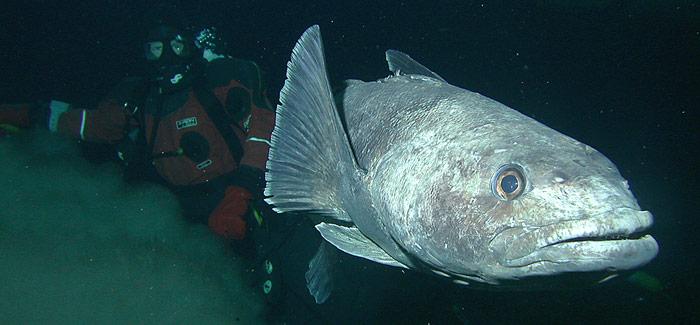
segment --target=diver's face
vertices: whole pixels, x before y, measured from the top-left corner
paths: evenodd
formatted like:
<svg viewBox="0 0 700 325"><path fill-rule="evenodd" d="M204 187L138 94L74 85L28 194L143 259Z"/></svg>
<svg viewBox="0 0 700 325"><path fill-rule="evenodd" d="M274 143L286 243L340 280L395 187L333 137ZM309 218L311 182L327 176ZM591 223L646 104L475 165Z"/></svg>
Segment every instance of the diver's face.
<svg viewBox="0 0 700 325"><path fill-rule="evenodd" d="M149 61L156 60L162 56L163 50L163 42L159 41L154 41L152 42L147 42L145 48L145 53L146 57Z"/></svg>

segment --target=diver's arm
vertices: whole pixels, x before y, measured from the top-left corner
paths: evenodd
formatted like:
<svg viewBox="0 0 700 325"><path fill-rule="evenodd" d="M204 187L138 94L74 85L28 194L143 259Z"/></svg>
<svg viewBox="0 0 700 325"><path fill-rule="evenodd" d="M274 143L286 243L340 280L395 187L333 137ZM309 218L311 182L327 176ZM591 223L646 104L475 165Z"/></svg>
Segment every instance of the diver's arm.
<svg viewBox="0 0 700 325"><path fill-rule="evenodd" d="M54 132L91 142L110 143L114 143L119 141L124 137L125 127L127 120L123 104L111 99L106 99L101 102L96 109L71 108L67 103L68 109L54 117L49 119L49 128ZM51 121L56 121L53 127ZM50 115L56 115L53 111Z"/></svg>
<svg viewBox="0 0 700 325"><path fill-rule="evenodd" d="M19 104L6 104L0 105L0 128L6 133L15 132L20 128L26 128L36 125L47 128L54 133L58 133L85 140L99 142L113 142L119 140L123 135L125 119L121 108L113 101L103 101L98 108L93 110L81 109L74 109L71 104L57 100L51 100L47 102Z"/></svg>
<svg viewBox="0 0 700 325"><path fill-rule="evenodd" d="M133 126L139 105L144 102L148 92L148 86L141 78L133 77L128 77L119 82L98 105L96 109L87 109L73 108L68 104L54 101L50 103L49 130L87 141L103 143L115 143L123 139L128 129L127 126Z"/></svg>
<svg viewBox="0 0 700 325"><path fill-rule="evenodd" d="M209 226L216 233L224 237L241 240L246 238L247 229L256 221L246 220L246 216L250 216L248 209L251 200L259 200L263 195L265 166L269 149L271 133L274 126L274 113L269 107L269 102L263 103L264 107L260 107L254 97L257 90L249 88L245 91L229 91L221 92L227 94L223 101L229 115L242 117L240 121L235 121L241 128L246 130L243 152L240 163L226 191L225 196L211 215L209 219ZM247 116L240 116L237 112L248 112ZM244 102L246 107L240 107ZM246 86L250 87L250 83Z"/></svg>

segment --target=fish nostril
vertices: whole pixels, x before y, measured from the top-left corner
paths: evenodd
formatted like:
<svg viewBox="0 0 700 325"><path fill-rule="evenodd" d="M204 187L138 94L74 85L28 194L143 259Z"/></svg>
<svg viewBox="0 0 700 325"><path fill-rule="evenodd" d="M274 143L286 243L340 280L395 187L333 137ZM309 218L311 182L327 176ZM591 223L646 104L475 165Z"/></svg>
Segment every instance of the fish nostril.
<svg viewBox="0 0 700 325"><path fill-rule="evenodd" d="M569 177L567 175L560 171L554 171L553 174L553 179L552 177L553 182L558 183L560 184L565 182L568 181Z"/></svg>

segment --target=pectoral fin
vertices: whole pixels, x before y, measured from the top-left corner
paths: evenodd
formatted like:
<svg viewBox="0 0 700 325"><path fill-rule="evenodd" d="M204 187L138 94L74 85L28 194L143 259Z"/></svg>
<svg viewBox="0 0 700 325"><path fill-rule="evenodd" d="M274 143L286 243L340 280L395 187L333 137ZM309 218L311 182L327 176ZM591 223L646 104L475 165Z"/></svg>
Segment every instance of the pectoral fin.
<svg viewBox="0 0 700 325"><path fill-rule="evenodd" d="M393 258L377 245L361 233L359 229L355 227L346 227L334 224L325 223L321 223L315 226L317 230L321 233L322 237L339 249L349 254L367 259L379 263L396 267L408 268L407 266Z"/></svg>

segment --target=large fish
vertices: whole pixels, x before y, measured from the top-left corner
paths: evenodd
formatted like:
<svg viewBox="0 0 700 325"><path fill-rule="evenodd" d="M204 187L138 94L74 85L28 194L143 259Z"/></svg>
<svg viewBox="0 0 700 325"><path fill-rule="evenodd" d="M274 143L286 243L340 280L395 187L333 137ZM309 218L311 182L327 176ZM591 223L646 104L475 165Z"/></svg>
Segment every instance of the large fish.
<svg viewBox="0 0 700 325"><path fill-rule="evenodd" d="M387 265L425 271L448 277L461 284L476 282L496 285L527 277L553 275L568 272L611 271L632 269L648 262L656 256L659 247L653 237L644 233L653 223L651 212L641 210L627 183L610 160L597 151L485 96L450 85L439 76L401 52L388 50L386 56L392 76L373 82L349 80L336 102L328 82L319 27L314 25L302 35L294 48L281 95L267 168L267 200L278 212L309 211L328 217L316 227L324 239L344 252ZM322 246L307 274L310 290L320 303L330 291L318 259L326 254Z"/></svg>

